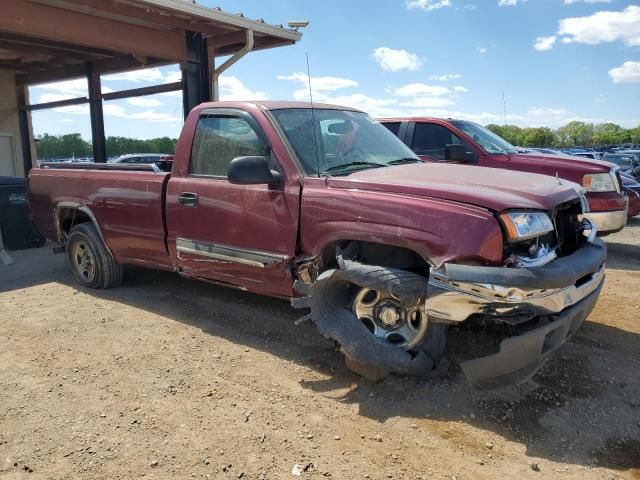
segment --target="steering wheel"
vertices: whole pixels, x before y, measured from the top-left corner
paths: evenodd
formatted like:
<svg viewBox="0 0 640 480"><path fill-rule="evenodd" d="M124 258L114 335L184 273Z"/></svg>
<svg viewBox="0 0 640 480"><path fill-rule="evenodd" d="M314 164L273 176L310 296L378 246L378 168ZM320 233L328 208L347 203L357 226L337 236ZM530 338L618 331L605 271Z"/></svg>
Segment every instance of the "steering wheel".
<svg viewBox="0 0 640 480"><path fill-rule="evenodd" d="M338 155L337 153L337 157L343 160L357 159L363 160L367 155L365 151L360 147L354 146Z"/></svg>

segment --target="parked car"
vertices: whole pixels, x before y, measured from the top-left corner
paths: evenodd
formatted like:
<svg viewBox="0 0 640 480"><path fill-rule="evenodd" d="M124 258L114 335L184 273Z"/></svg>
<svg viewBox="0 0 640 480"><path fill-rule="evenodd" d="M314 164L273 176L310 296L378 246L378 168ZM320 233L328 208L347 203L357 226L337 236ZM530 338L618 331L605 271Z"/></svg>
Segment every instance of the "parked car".
<svg viewBox="0 0 640 480"><path fill-rule="evenodd" d="M164 154L146 153L148 154L128 154L120 156L112 160L109 160L109 163L124 164L153 164L163 171L171 171L173 157L172 155Z"/></svg>
<svg viewBox="0 0 640 480"><path fill-rule="evenodd" d="M590 210L586 215L597 227L600 234L608 234L621 230L625 226L627 219L627 196L622 192L617 167L610 163L590 159L568 158L561 156L530 154L524 154L500 137L484 127L469 121L418 117L414 118L390 118L379 120L410 147L425 161L457 163L543 174L558 177L560 182L566 180L580 184L586 189Z"/></svg>
<svg viewBox="0 0 640 480"><path fill-rule="evenodd" d="M598 152L576 152L571 154L572 156L577 157L581 157L585 158L596 159L596 160L601 158L601 154Z"/></svg>
<svg viewBox="0 0 640 480"><path fill-rule="evenodd" d="M640 183L632 175L625 173L620 173L623 189L627 194L629 198L629 204L628 217L632 217L636 216L640 214Z"/></svg>
<svg viewBox="0 0 640 480"><path fill-rule="evenodd" d="M630 151L621 151L614 153L608 153L603 156L603 160L616 164L622 172L627 173L640 180L640 151Z"/></svg>
<svg viewBox="0 0 640 480"><path fill-rule="evenodd" d="M572 156L558 150L547 148L542 148L528 147L524 153L538 153L548 155L552 155L564 157L568 157Z"/></svg>
<svg viewBox="0 0 640 480"><path fill-rule="evenodd" d="M372 369L417 375L429 374L442 358L448 325L487 325L492 353L484 357L481 349L460 364L469 381L486 388L526 380L575 332L594 307L604 281L605 248L588 220L579 220L586 203L580 185L546 176L463 165L426 164L384 127L363 112L343 107L295 102L221 102L202 104L191 111L181 132L171 173L158 172L146 165L83 165L45 164L30 171L30 200L34 221L47 237L63 246L71 269L80 286L105 289L121 285L123 265L139 265L276 297L293 298L293 306L310 309L310 317L322 334L338 342L354 370Z"/></svg>

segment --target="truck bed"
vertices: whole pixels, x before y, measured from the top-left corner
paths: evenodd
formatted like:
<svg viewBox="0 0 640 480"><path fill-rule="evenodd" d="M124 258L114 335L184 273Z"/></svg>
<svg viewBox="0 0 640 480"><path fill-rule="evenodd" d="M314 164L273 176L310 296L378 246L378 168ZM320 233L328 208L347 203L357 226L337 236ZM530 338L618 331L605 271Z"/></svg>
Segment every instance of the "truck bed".
<svg viewBox="0 0 640 480"><path fill-rule="evenodd" d="M85 206L93 213L105 242L118 262L125 264L140 264L166 269L173 268L166 244L166 228L164 217L166 187L170 174L148 165L74 164L52 164L46 163L30 171L30 197L33 220L37 228L50 239L56 241L55 222L51 220L57 208L69 209L72 215L83 215L77 207Z"/></svg>

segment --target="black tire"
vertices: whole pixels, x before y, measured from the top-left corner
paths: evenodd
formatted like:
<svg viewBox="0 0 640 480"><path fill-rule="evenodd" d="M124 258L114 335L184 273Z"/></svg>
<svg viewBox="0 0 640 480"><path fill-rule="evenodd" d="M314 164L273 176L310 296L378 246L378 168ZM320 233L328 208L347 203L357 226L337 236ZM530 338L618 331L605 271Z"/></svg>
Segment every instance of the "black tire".
<svg viewBox="0 0 640 480"><path fill-rule="evenodd" d="M121 285L123 277L122 267L113 257L104 244L94 225L90 223L82 223L75 226L70 230L66 247L66 253L70 268L77 281L86 288L101 289L115 288Z"/></svg>
<svg viewBox="0 0 640 480"><path fill-rule="evenodd" d="M294 284L299 292L308 296L293 300L294 307L311 309L310 317L315 323L321 334L338 342L345 355L362 366L367 366L402 374L424 376L430 374L441 361L446 345L447 325L428 322L426 332L420 342L409 350L376 339L349 307L353 298L351 293L354 286L395 293L397 298L406 300L406 305L414 305L418 302L423 302L426 297L426 278L407 271L390 268L366 265L348 261L339 261L340 269L325 271L312 285Z"/></svg>

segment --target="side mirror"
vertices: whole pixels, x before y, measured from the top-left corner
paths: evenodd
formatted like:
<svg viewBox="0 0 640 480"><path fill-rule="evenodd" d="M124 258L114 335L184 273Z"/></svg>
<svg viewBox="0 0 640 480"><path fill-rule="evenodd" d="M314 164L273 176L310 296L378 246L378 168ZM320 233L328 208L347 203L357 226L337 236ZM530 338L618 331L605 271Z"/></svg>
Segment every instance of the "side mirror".
<svg viewBox="0 0 640 480"><path fill-rule="evenodd" d="M262 156L243 156L234 158L229 165L227 175L228 181L233 184L267 184L271 185L281 183L283 179L280 173L269 168L269 158Z"/></svg>
<svg viewBox="0 0 640 480"><path fill-rule="evenodd" d="M463 163L471 163L475 161L475 156L473 152L468 150L465 145L455 144L449 144L445 146L445 160L451 161L455 161Z"/></svg>

